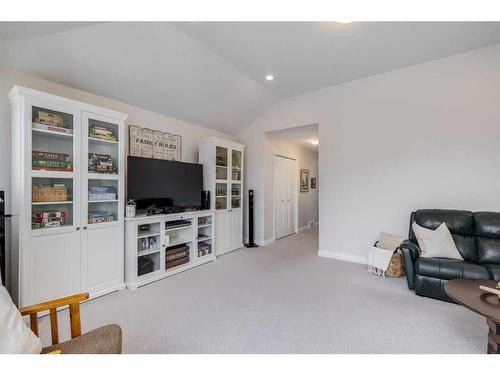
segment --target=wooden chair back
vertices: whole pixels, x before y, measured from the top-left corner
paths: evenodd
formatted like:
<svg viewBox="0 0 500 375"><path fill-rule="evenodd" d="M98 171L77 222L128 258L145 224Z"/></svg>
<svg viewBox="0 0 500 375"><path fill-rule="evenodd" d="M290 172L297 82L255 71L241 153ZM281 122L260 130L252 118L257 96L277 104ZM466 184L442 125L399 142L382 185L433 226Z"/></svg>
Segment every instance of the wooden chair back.
<svg viewBox="0 0 500 375"><path fill-rule="evenodd" d="M52 345L59 344L59 338L57 309L63 307L69 307L71 335L71 339L81 335L80 303L89 299L89 293L82 293L34 305L19 309L22 316L30 315L30 329L39 337L38 320L38 313L46 311L49 311L50 315L51 331Z"/></svg>

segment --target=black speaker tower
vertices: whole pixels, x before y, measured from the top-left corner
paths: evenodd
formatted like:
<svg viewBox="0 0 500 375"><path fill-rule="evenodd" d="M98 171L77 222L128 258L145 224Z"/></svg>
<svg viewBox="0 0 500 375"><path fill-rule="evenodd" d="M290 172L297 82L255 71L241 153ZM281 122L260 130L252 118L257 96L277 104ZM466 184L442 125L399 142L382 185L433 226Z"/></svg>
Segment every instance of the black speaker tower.
<svg viewBox="0 0 500 375"><path fill-rule="evenodd" d="M253 190L249 190L248 202L249 208L248 218L249 222L249 232L248 230L249 237L249 241L245 246L245 247L250 248L258 247L258 246L254 241L254 192Z"/></svg>

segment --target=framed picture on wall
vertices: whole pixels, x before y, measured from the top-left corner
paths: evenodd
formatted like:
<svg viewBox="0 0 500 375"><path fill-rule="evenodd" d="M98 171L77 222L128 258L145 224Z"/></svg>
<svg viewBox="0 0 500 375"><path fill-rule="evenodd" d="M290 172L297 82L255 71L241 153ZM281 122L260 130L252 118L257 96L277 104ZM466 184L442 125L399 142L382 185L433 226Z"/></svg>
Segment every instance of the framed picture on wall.
<svg viewBox="0 0 500 375"><path fill-rule="evenodd" d="M311 188L314 189L317 187L317 179L313 177L311 179Z"/></svg>
<svg viewBox="0 0 500 375"><path fill-rule="evenodd" d="M303 192L308 192L309 190L309 170L307 169L301 169L300 172L300 191Z"/></svg>

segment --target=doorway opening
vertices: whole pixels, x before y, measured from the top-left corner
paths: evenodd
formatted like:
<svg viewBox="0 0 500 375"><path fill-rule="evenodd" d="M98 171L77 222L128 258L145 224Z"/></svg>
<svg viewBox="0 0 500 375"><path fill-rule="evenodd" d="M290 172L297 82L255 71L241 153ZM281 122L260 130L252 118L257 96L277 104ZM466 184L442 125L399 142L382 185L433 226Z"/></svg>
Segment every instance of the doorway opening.
<svg viewBox="0 0 500 375"><path fill-rule="evenodd" d="M315 124L267 132L267 141L273 150L273 180L268 183L272 188L273 200L272 213L272 235L275 240L312 228L319 224L319 137L318 124Z"/></svg>

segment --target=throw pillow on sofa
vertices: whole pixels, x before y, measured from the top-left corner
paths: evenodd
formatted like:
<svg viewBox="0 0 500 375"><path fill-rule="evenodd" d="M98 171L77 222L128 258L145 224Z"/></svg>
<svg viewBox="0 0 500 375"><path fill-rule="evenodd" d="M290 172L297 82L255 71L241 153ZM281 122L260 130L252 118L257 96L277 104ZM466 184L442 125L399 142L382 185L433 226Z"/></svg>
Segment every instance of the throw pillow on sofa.
<svg viewBox="0 0 500 375"><path fill-rule="evenodd" d="M417 239L418 244L421 250L420 257L436 257L454 259L463 260L462 256L459 253L452 236L448 228L444 222L434 230L428 229L421 226L414 222L412 226L413 231Z"/></svg>
<svg viewBox="0 0 500 375"><path fill-rule="evenodd" d="M12 300L6 289L0 284L0 353L5 354L40 354L42 347L40 339L38 338L24 322L19 311L12 301Z"/></svg>

